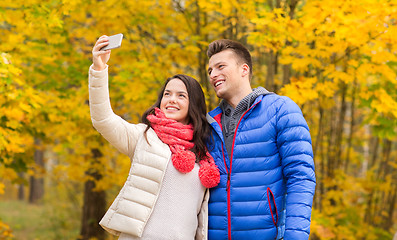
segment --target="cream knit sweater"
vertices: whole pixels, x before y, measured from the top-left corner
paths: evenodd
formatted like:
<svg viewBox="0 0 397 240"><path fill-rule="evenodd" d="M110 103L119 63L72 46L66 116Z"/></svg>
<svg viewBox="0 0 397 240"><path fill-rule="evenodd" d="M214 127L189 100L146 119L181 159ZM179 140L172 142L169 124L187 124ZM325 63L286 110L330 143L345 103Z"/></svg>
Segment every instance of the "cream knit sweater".
<svg viewBox="0 0 397 240"><path fill-rule="evenodd" d="M108 85L108 68L102 71L94 71L91 66L89 72L89 85L91 118L94 126L107 140L121 152L129 156L132 161L129 177L120 192L100 223L104 228L113 234L120 235L119 239L168 239L173 240L206 239L207 231L207 206L208 196L198 177L198 163L191 172L184 174L175 169L170 160L171 153L167 144L163 144L151 128L148 132L149 146L143 136L143 132L147 125L142 124L131 124L114 114L110 105Z"/></svg>

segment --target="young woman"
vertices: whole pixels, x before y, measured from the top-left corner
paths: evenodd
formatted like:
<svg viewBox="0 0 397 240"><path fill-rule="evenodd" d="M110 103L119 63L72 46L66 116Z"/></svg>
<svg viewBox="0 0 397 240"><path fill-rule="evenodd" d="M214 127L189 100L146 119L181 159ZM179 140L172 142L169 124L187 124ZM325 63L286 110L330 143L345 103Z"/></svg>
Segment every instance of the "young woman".
<svg viewBox="0 0 397 240"><path fill-rule="evenodd" d="M113 113L109 99L107 62L110 57L110 50L104 51L98 50L108 44L108 36L101 36L93 48L93 63L89 70L89 88L91 117L94 127L114 146L121 152L129 156L132 162L127 181L99 224L112 234L119 235L119 239L170 239L174 240L201 239L207 239L207 227L208 217L207 206L209 194L206 189L216 186L219 182L219 172L212 158L207 151L205 143L209 136L210 131L206 119L205 97L199 84L195 79L185 75L176 75L168 79L161 90L157 102L143 114L142 119L143 123L132 125Z"/></svg>

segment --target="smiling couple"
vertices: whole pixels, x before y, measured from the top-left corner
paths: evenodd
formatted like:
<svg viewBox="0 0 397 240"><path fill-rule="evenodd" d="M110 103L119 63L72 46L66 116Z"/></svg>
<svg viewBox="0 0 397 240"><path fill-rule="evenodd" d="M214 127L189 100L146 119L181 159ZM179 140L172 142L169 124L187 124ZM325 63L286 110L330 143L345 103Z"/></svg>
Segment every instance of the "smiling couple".
<svg viewBox="0 0 397 240"><path fill-rule="evenodd" d="M316 184L311 141L309 129L300 109L290 98L272 93L261 87L251 89L252 65L251 56L247 48L238 42L225 39L213 41L206 52L209 58L208 68L209 80L217 96L222 99L219 106L207 114L204 95L199 83L190 76L179 74L166 80L155 104L142 115L142 124L131 124L115 114L110 106L108 83L108 62L111 50L101 51L102 47L108 45L108 36L101 36L92 49L93 63L89 70L89 92L91 117L94 126L114 147L131 158L131 167L126 182L99 224L106 230L122 239L168 239L172 240L205 239L280 239L307 240L309 236L312 203Z"/></svg>

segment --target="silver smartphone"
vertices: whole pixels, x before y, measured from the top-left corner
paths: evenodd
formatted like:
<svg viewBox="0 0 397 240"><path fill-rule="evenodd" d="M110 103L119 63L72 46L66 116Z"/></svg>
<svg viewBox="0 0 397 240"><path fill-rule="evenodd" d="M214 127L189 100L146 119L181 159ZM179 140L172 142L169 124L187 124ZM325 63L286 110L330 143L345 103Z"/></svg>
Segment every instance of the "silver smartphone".
<svg viewBox="0 0 397 240"><path fill-rule="evenodd" d="M109 36L109 43L108 45L101 48L100 50L103 51L118 48L122 45L121 44L123 38L123 34L121 33L115 35Z"/></svg>

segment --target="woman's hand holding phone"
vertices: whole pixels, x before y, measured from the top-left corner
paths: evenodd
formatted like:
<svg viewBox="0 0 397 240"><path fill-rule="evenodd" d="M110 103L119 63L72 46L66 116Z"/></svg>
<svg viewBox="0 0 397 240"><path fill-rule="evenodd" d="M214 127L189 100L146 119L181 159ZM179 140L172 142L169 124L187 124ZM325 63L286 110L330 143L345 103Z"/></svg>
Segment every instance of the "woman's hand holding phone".
<svg viewBox="0 0 397 240"><path fill-rule="evenodd" d="M100 49L108 45L109 43L109 37L105 35L104 35L100 37L95 44L92 51L93 59L93 69L97 71L100 71L105 69L106 68L106 64L110 58L110 56L111 50L107 50L101 51Z"/></svg>

